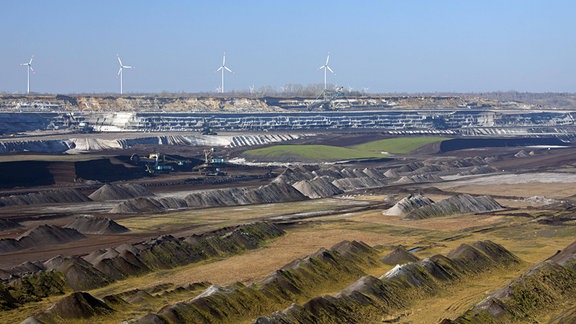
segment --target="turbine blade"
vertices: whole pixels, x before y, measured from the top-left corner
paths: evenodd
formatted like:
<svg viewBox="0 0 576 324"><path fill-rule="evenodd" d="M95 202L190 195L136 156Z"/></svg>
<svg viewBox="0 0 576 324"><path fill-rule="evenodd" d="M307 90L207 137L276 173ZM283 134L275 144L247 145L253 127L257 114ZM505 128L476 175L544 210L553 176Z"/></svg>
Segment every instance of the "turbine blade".
<svg viewBox="0 0 576 324"><path fill-rule="evenodd" d="M121 75L122 71L122 69L124 68L120 67L117 74L119 77Z"/></svg>
<svg viewBox="0 0 576 324"><path fill-rule="evenodd" d="M221 71L223 67L222 65L221 67L220 67L215 71L217 72Z"/></svg>
<svg viewBox="0 0 576 324"><path fill-rule="evenodd" d="M117 57L118 61L121 67L123 65L120 57L118 55Z"/></svg>
<svg viewBox="0 0 576 324"><path fill-rule="evenodd" d="M227 67L224 66L225 69L230 72L233 73L232 70Z"/></svg>
<svg viewBox="0 0 576 324"><path fill-rule="evenodd" d="M331 72L334 73L334 71L328 66L325 67Z"/></svg>
<svg viewBox="0 0 576 324"><path fill-rule="evenodd" d="M34 56L32 56L28 64L31 64L33 60Z"/></svg>
<svg viewBox="0 0 576 324"><path fill-rule="evenodd" d="M34 70L31 65L28 65L29 69L33 72L34 72Z"/></svg>
<svg viewBox="0 0 576 324"><path fill-rule="evenodd" d="M123 68L131 69L135 67L132 66L123 66Z"/></svg>
<svg viewBox="0 0 576 324"><path fill-rule="evenodd" d="M226 57L226 53L224 51L223 57L222 66L225 66Z"/></svg>
<svg viewBox="0 0 576 324"><path fill-rule="evenodd" d="M321 66L320 66L318 70L324 69L325 67L325 65Z"/></svg>
<svg viewBox="0 0 576 324"><path fill-rule="evenodd" d="M328 65L330 56L330 54L328 54L325 65Z"/></svg>

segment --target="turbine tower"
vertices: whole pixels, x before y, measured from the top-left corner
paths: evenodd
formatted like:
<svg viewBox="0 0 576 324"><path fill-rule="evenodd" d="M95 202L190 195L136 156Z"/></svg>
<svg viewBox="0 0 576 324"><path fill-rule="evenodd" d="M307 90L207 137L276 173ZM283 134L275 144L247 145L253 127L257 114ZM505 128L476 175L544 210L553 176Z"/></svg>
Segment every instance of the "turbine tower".
<svg viewBox="0 0 576 324"><path fill-rule="evenodd" d="M123 92L123 69L130 69L134 68L133 66L123 65L123 64L119 55L117 57L120 67L118 71L118 75L120 78L120 93L122 96Z"/></svg>
<svg viewBox="0 0 576 324"><path fill-rule="evenodd" d="M34 72L34 70L32 67L32 61L34 57L33 54L28 63L22 63L21 66L26 66L27 68L27 94L31 93L30 92L30 73L31 71Z"/></svg>
<svg viewBox="0 0 576 324"><path fill-rule="evenodd" d="M330 67L330 66L328 65L330 56L329 52L326 59L326 63L319 68L319 70L324 69L324 89L326 92L327 88L327 72L328 70L332 73L334 74L334 72Z"/></svg>
<svg viewBox="0 0 576 324"><path fill-rule="evenodd" d="M226 65L225 63L226 59L226 53L224 52L222 64L216 71L217 72L221 71L221 85L220 89L221 93L224 93L224 78L225 70L231 73L233 73Z"/></svg>

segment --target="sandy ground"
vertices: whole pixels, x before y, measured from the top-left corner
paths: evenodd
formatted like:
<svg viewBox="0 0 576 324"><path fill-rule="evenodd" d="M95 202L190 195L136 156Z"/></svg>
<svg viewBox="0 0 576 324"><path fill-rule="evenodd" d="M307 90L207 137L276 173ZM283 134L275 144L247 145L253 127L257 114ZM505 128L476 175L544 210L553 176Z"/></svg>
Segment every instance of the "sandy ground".
<svg viewBox="0 0 576 324"><path fill-rule="evenodd" d="M503 174L496 175L483 176L452 181L438 185L438 188L449 191L462 192L473 194L495 195L515 197L530 197L539 196L559 199L571 196L576 194L576 174L572 173L545 172L539 173Z"/></svg>

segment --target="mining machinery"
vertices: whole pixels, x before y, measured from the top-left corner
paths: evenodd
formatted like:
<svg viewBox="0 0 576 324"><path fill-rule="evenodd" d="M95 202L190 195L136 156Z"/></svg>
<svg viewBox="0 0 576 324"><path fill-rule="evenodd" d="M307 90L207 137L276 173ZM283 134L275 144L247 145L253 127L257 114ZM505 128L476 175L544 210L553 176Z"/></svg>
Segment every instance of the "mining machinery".
<svg viewBox="0 0 576 324"><path fill-rule="evenodd" d="M226 163L227 159L221 156L216 156L215 153L216 152L215 148L212 148L204 150L204 163L197 168L200 174L210 176L224 176L228 174L221 170L222 166Z"/></svg>
<svg viewBox="0 0 576 324"><path fill-rule="evenodd" d="M320 109L327 110L332 110L345 108L349 108L351 105L349 101L345 96L343 87L339 87L334 90L325 90L313 101L307 106L308 110Z"/></svg>
<svg viewBox="0 0 576 324"><path fill-rule="evenodd" d="M168 173L174 171L174 166L183 166L190 161L178 159L164 154L157 153L153 153L148 155L147 157L142 157L136 154L133 154L130 159L130 160L136 164L143 164L145 167L147 172L151 174L164 173Z"/></svg>

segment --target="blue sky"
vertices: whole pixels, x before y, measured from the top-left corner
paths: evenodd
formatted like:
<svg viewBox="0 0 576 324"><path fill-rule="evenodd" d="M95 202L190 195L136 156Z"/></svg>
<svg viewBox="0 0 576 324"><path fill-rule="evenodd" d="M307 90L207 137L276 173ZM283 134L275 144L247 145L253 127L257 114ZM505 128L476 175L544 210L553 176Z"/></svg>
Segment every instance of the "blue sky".
<svg viewBox="0 0 576 324"><path fill-rule="evenodd" d="M337 74L328 76L329 83L376 93L409 92L483 92L487 91L576 92L576 0L414 0L304 1L242 0L199 1L25 0L1 0L0 32L2 43L0 54L0 93L22 93L26 91L26 69L22 65L33 55L35 72L31 77L31 90L42 93L119 93L116 55L120 54L125 64L136 66L124 74L124 93L215 91L220 84L220 74L215 71L221 65L222 53L227 52L227 64L235 73L226 75L226 90L238 91L269 86L279 89L286 84L321 84L324 75L319 69L330 52L330 65Z"/></svg>

